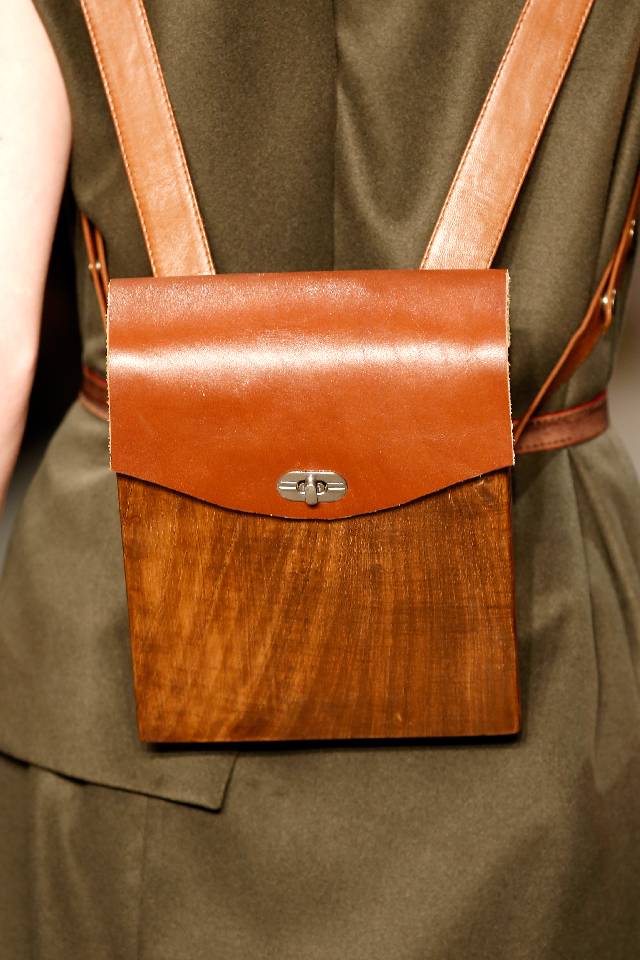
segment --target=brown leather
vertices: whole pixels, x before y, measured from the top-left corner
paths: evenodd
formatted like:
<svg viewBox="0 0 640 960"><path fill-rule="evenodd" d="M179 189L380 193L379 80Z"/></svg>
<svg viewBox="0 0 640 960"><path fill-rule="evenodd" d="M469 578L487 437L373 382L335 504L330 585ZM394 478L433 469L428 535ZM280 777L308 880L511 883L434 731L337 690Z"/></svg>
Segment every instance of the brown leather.
<svg viewBox="0 0 640 960"><path fill-rule="evenodd" d="M405 271L397 270L233 275L111 281L108 336L112 468L119 473L152 482L227 508L276 516L326 520L389 508L470 478L513 464L507 357L507 274L503 271ZM349 488L343 499L313 508L283 499L275 487L281 475L294 470L331 470L345 478Z"/></svg>
<svg viewBox="0 0 640 960"><path fill-rule="evenodd" d="M612 259L611 269L606 288L601 303L604 315L604 327L606 331L613 324L617 289L624 269L635 242L637 222L640 211L640 173L639 171L623 226L621 237Z"/></svg>
<svg viewBox="0 0 640 960"><path fill-rule="evenodd" d="M535 416L531 418L515 449L516 455L545 451L574 446L595 438L607 430L609 421L606 390L589 402L552 413ZM83 376L80 400L93 414L108 423L109 417L107 382L105 377L86 367L83 370ZM515 419L513 428L517 428L519 421Z"/></svg>
<svg viewBox="0 0 640 960"><path fill-rule="evenodd" d="M428 270L119 281L112 284L108 325L112 468L119 472L120 503L139 710L149 706L150 736L171 739L181 721L180 739L278 738L290 732L324 737L446 735L513 732L519 728L507 466L513 461L507 358L507 277L505 272ZM95 0L82 0L98 61L105 52L115 68L100 66L156 275L207 272L176 267L170 253L177 248L202 261L204 232L191 229L186 242L174 214L175 198L144 205L157 191L156 173L170 171L163 190L195 201L185 165L174 162L179 141L140 0L113 0L108 11ZM447 204L437 230L478 234L473 263L488 266L511 208L499 205L478 224L476 191L497 174L499 194L513 204L528 162L516 149L524 126L533 150L591 3L584 0L582 20L535 18L552 0L529 0L476 131L456 185L470 178L473 189ZM349 484L345 499L314 508L280 499L275 486L280 474L295 470L336 470ZM517 139L499 142L500 167L482 147L505 132L496 122L511 85L527 90ZM528 85L532 49L547 45L549 27L557 28L550 45L570 43L563 62L545 62L545 76ZM374 664L372 642L382 655ZM141 650L149 668L141 674Z"/></svg>
<svg viewBox="0 0 640 960"><path fill-rule="evenodd" d="M523 417L514 422L514 438L516 454L555 449L561 446L571 446L596 437L608 427L606 404L591 403L541 416L535 413L556 387L567 380L590 354L613 321L616 292L635 238L637 220L640 209L640 173L637 178L618 242L614 252L602 275L585 316ZM99 231L83 217L83 227L90 269L93 277L100 308L104 309L109 278L103 241ZM93 371L88 371L81 396L85 406L102 419L108 420L107 381Z"/></svg>
<svg viewBox="0 0 640 960"><path fill-rule="evenodd" d="M587 358L613 322L617 288L635 240L637 220L640 212L640 172L636 180L619 239L613 254L600 279L583 320L561 354L522 418L514 422L514 438L516 453L528 452L527 431L538 418L535 412L560 384L566 381ZM104 242L99 230L81 214L89 267L92 275L100 309L104 318L109 279ZM95 382L89 389L93 412L104 419L108 420L107 392L106 381L102 378L99 397L96 401ZM588 412L584 412L591 425L587 431L586 423L576 427L580 440L569 439L567 445L593 438L600 432L597 420ZM581 430L586 430L588 435L582 438ZM562 417L565 411L560 411L557 416ZM541 433L536 430L536 436L540 439ZM554 449L542 446L535 449Z"/></svg>
<svg viewBox="0 0 640 960"><path fill-rule="evenodd" d="M81 211L80 219L84 241L87 253L88 267L92 280L104 326L106 327L106 319L109 279L104 240L101 233L89 219Z"/></svg>
<svg viewBox="0 0 640 960"><path fill-rule="evenodd" d="M516 447L516 455L554 450L577 445L593 439L606 431L609 425L607 395L605 391L589 402L556 412L537 416L530 420ZM515 421L516 429L519 421Z"/></svg>
<svg viewBox="0 0 640 960"><path fill-rule="evenodd" d="M489 266L591 7L593 0L567 0L561 5L552 0L527 0L524 6L473 131L422 262L422 268ZM154 274L175 275L215 272L201 218L142 0L112 0L108 9L97 0L82 0L82 7L96 55L138 211ZM83 221L97 296L104 315L104 279L96 268L95 243ZM523 431L536 402L521 423Z"/></svg>
<svg viewBox="0 0 640 960"><path fill-rule="evenodd" d="M592 6L593 0L527 0L524 6L464 153L421 264L422 268L441 269L476 269L490 266L541 135Z"/></svg>
<svg viewBox="0 0 640 960"><path fill-rule="evenodd" d="M516 453L556 448L543 445L530 448L527 435L539 418L535 413L559 385L567 381L579 366L585 361L614 320L614 310L618 286L636 237L637 221L640 210L640 172L636 180L619 239L613 254L600 279L583 320L561 354L522 418L514 422L514 440ZM104 243L100 231L81 214L89 266L93 279L99 306L104 319L109 279ZM563 445L571 445L595 437L607 427L586 409L582 415L585 421L575 425L577 440L573 439L574 433L562 427L569 440ZM90 387L86 398L91 404L92 412L106 420L108 415L106 382L103 378L97 399L95 383ZM537 428L534 432L539 442L543 434ZM554 415L561 419L566 411L561 411ZM566 413L571 413L577 408L570 408Z"/></svg>
<svg viewBox="0 0 640 960"><path fill-rule="evenodd" d="M613 321L613 310L617 288L634 240L636 223L640 207L640 177L639 173L633 192L616 249L603 274L594 293L585 316L530 404L525 414L519 421L514 433L514 440L517 445L532 418L557 387L568 380L578 367L585 361Z"/></svg>
<svg viewBox="0 0 640 960"><path fill-rule="evenodd" d="M93 414L101 419L109 421L109 414L107 388L106 379L96 372L84 365L82 373L82 380L79 398L80 402Z"/></svg>
<svg viewBox="0 0 640 960"><path fill-rule="evenodd" d="M169 99L142 0L80 0L102 78L154 274L175 276L214 273L214 267L173 112Z"/></svg>

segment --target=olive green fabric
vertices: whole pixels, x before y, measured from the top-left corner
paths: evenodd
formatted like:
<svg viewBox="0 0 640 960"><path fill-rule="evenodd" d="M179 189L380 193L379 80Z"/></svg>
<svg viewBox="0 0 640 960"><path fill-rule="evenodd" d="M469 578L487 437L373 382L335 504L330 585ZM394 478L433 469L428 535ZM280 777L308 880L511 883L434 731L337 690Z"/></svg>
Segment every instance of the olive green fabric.
<svg viewBox="0 0 640 960"><path fill-rule="evenodd" d="M0 587L0 750L0 794L13 828L0 846L3 870L17 878L0 910L0 932L16 942L14 956L190 958L350 958L636 958L640 938L640 487L613 432L571 450L522 458L514 474L514 520L524 733L506 741L241 750L151 749L136 741L114 479L107 470L106 427L77 405L60 427L24 503ZM442 0L258 0L252 3L157 0L147 5L214 254L221 271L416 266L521 5L505 0L453 4ZM579 319L620 229L640 154L640 0L597 1L497 259L511 272L512 379L515 411L521 411ZM105 233L113 276L149 273L143 243L81 15L75 0L36 0L66 76L74 119L73 188L78 202ZM607 383L614 357L615 331L553 402L558 406L590 399ZM104 365L103 337L88 275L80 268L78 284L86 359L97 368ZM20 863L28 864L29 903L25 891Z"/></svg>

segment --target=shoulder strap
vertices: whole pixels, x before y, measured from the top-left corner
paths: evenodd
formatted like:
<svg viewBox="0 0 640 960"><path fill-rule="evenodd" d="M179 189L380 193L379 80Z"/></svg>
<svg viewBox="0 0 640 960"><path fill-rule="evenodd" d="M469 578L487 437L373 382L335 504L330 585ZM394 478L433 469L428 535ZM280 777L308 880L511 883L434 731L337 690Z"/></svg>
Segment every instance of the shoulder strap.
<svg viewBox="0 0 640 960"><path fill-rule="evenodd" d="M421 264L422 269L469 269L490 267L541 136L592 6L593 0L527 0L523 8L464 152Z"/></svg>
<svg viewBox="0 0 640 960"><path fill-rule="evenodd" d="M490 265L594 0L526 0L457 172L421 265L425 268L484 268ZM153 269L154 275L184 275L215 272L181 143L142 0L80 0L102 78Z"/></svg>
<svg viewBox="0 0 640 960"><path fill-rule="evenodd" d="M475 125L421 263L423 269L487 268L492 262L557 95L571 61L594 0L526 0ZM142 0L80 0L113 119L154 275L174 276L215 273L214 266L180 138ZM623 260L616 256L608 267L582 323L516 428L516 441L548 395L581 364L611 321L611 286ZM98 289L104 281L104 265L94 278ZM631 207L637 207L637 190Z"/></svg>
<svg viewBox="0 0 640 960"><path fill-rule="evenodd" d="M80 0L112 116L154 275L175 276L214 273L214 266L180 138L142 0Z"/></svg>

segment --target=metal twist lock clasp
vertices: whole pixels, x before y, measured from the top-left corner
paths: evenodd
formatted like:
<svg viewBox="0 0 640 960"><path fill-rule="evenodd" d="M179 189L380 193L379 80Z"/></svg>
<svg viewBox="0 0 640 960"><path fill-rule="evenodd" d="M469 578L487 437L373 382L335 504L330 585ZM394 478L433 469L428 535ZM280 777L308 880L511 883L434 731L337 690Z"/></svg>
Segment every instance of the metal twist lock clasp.
<svg viewBox="0 0 640 960"><path fill-rule="evenodd" d="M285 499L293 501L303 501L309 506L315 506L323 502L331 502L341 499L347 491L347 482L339 475L330 471L291 471L282 476L278 481L277 486L278 493Z"/></svg>
<svg viewBox="0 0 640 960"><path fill-rule="evenodd" d="M306 479L298 484L298 489L304 493L305 502L309 505L316 505L318 502L318 494L322 494L324 492L325 486L322 481L318 481L314 478L313 474L309 474Z"/></svg>

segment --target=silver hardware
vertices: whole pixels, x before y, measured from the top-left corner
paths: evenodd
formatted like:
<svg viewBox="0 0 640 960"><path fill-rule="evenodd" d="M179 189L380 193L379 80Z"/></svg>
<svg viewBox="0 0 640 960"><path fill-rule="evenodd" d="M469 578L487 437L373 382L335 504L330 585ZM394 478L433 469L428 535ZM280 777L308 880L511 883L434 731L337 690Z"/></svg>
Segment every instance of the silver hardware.
<svg viewBox="0 0 640 960"><path fill-rule="evenodd" d="M609 296L606 294L604 294L601 299L601 303L603 307L608 306L609 302ZM615 304L616 292L615 287L611 292L611 306L613 310Z"/></svg>
<svg viewBox="0 0 640 960"><path fill-rule="evenodd" d="M280 495L287 500L303 502L310 506L315 506L324 502L333 502L342 498L347 491L347 484L344 478L333 472L321 471L292 471L285 474L278 480L277 489Z"/></svg>
<svg viewBox="0 0 640 960"><path fill-rule="evenodd" d="M615 314L616 296L617 292L615 288L611 290L611 295L610 300L608 295L604 294L601 299L601 304L602 308L606 310L608 308L610 309L609 318L610 323L614 318Z"/></svg>

